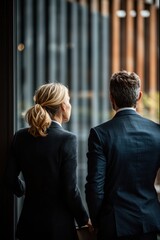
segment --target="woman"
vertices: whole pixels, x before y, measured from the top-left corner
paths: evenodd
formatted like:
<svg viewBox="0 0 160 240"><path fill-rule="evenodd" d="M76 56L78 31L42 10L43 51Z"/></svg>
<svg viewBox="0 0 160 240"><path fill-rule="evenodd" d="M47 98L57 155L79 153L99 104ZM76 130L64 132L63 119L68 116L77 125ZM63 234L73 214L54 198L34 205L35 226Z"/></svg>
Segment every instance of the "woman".
<svg viewBox="0 0 160 240"><path fill-rule="evenodd" d="M8 183L14 194L18 197L25 195L24 203L17 227L16 237L21 240L37 240L41 239L46 240L72 240L76 239L75 221L79 227L86 225L91 226L87 213L83 205L77 183L76 171L77 165L77 140L74 134L63 129L61 125L63 123L69 121L71 113L71 107L68 89L63 85L59 83L49 83L41 86L36 92L34 98L35 105L27 111L25 118L30 127L22 129L16 132L14 136L11 148L11 157L8 166L7 175ZM21 171L24 179L25 186L18 176Z"/></svg>

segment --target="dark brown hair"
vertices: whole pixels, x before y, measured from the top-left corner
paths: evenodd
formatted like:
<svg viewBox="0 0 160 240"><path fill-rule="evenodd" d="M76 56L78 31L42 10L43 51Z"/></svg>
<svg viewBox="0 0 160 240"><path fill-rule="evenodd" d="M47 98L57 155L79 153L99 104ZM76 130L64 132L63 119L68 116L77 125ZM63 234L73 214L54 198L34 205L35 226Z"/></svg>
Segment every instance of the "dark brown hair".
<svg viewBox="0 0 160 240"><path fill-rule="evenodd" d="M129 72L123 70L113 74L111 77L110 84L110 93L114 100L118 108L129 107L135 107L139 96L140 88L140 79L138 75L137 74L133 72L129 73Z"/></svg>

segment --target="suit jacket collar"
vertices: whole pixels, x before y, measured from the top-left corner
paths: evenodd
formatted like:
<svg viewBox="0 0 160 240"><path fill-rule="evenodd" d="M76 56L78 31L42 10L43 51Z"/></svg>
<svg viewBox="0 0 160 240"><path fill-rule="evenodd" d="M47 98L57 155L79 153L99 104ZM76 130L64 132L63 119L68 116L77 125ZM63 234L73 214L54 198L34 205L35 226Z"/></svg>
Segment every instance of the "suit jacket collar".
<svg viewBox="0 0 160 240"><path fill-rule="evenodd" d="M128 115L137 115L138 114L135 110L129 109L127 110L123 110L116 113L114 117L116 117Z"/></svg>
<svg viewBox="0 0 160 240"><path fill-rule="evenodd" d="M53 120L51 124L50 127L51 128L63 128L61 125L54 121Z"/></svg>

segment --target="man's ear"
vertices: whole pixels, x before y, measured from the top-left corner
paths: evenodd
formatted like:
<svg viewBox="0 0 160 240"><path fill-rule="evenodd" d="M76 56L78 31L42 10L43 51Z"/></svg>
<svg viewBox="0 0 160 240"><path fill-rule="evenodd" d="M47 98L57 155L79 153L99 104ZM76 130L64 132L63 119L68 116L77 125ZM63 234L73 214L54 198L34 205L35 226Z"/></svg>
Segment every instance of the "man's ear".
<svg viewBox="0 0 160 240"><path fill-rule="evenodd" d="M117 105L116 104L114 99L112 95L111 94L110 92L110 100L113 106Z"/></svg>
<svg viewBox="0 0 160 240"><path fill-rule="evenodd" d="M112 95L111 94L110 92L110 99L112 106L112 108L116 111L118 109L116 105L115 101Z"/></svg>
<svg viewBox="0 0 160 240"><path fill-rule="evenodd" d="M142 97L143 94L141 90L139 93L139 95L137 101L139 101Z"/></svg>
<svg viewBox="0 0 160 240"><path fill-rule="evenodd" d="M114 102L113 98L110 92L110 99L112 103Z"/></svg>

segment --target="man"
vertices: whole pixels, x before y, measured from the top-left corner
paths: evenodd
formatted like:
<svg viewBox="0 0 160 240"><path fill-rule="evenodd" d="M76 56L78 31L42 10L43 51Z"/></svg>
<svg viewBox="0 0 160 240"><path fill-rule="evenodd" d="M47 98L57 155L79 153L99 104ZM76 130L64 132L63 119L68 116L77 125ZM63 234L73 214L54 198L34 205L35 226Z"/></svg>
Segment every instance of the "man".
<svg viewBox="0 0 160 240"><path fill-rule="evenodd" d="M88 151L87 155L88 161L88 170L87 181L85 187L86 195L86 199L92 223L97 233L97 240L114 240L118 239L125 240L157 240L157 234L160 230L160 205L156 191L154 187L154 183L158 169L160 168L160 125L141 116L136 111L136 106L142 95L140 88L140 80L138 75L134 73L129 73L125 71L121 71L112 75L110 83L110 97L113 108L116 112L115 116L110 120L93 128L91 128L88 141Z"/></svg>

